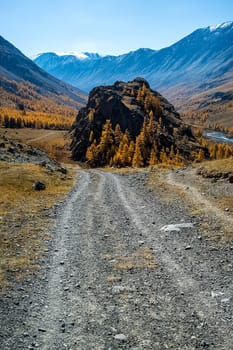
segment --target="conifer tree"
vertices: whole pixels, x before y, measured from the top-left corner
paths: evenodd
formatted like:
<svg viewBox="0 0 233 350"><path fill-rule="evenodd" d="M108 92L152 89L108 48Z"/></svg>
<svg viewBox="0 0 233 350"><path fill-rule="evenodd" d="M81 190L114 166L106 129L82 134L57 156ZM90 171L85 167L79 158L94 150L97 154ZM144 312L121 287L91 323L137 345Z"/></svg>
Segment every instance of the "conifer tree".
<svg viewBox="0 0 233 350"><path fill-rule="evenodd" d="M114 135L115 145L118 147L122 139L123 134L122 132L119 123L118 125L117 123L114 131Z"/></svg>
<svg viewBox="0 0 233 350"><path fill-rule="evenodd" d="M97 143L95 139L94 141L87 149L86 154L86 158L90 165L93 166L97 166L98 160L98 154Z"/></svg>
<svg viewBox="0 0 233 350"><path fill-rule="evenodd" d="M152 166L156 165L158 162L158 160L155 148L152 148L151 151L149 161L149 165Z"/></svg>
<svg viewBox="0 0 233 350"><path fill-rule="evenodd" d="M134 156L135 146L134 141L130 141L129 147L128 149L128 153L129 165L132 165L133 157Z"/></svg>
<svg viewBox="0 0 233 350"><path fill-rule="evenodd" d="M144 165L143 160L143 159L140 146L141 141L140 138L140 134L136 139L135 151L134 154L132 162L132 165L136 167L142 167Z"/></svg>
<svg viewBox="0 0 233 350"><path fill-rule="evenodd" d="M118 166L125 166L129 165L129 160L128 151L130 139L130 135L127 129L126 129L125 133L122 135L120 143L118 148L113 159L114 164Z"/></svg>
<svg viewBox="0 0 233 350"><path fill-rule="evenodd" d="M114 155L112 161L112 165L119 167L123 166L122 165L121 160L121 155L119 151L117 151Z"/></svg>
<svg viewBox="0 0 233 350"><path fill-rule="evenodd" d="M196 161L196 162L200 162L204 160L204 152L201 148L197 154Z"/></svg>
<svg viewBox="0 0 233 350"><path fill-rule="evenodd" d="M122 166L125 167L123 166L128 166L129 164L129 156L128 149L128 145L126 142L123 146L121 157Z"/></svg>
<svg viewBox="0 0 233 350"><path fill-rule="evenodd" d="M163 146L162 149L160 153L160 162L163 164L167 164L168 162L168 158L165 150Z"/></svg>
<svg viewBox="0 0 233 350"><path fill-rule="evenodd" d="M100 165L104 165L109 164L110 159L113 155L114 151L113 144L113 135L114 133L112 127L111 121L108 119L104 125L102 131L99 144L97 147L98 155L98 160Z"/></svg>
<svg viewBox="0 0 233 350"><path fill-rule="evenodd" d="M178 149L177 148L175 155L175 165L184 166L185 164L184 160L180 153Z"/></svg>

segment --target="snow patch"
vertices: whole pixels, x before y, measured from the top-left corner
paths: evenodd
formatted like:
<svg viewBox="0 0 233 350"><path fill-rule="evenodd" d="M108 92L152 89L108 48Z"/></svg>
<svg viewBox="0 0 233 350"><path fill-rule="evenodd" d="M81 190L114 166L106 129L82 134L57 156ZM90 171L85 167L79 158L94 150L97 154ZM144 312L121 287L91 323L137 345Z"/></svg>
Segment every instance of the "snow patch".
<svg viewBox="0 0 233 350"><path fill-rule="evenodd" d="M42 53L38 53L40 54L36 54L29 56L30 59L34 61L35 60L41 56L42 55L44 54Z"/></svg>
<svg viewBox="0 0 233 350"><path fill-rule="evenodd" d="M210 31L211 32L212 32L218 29L222 29L227 27L233 24L233 22L232 22L228 21L230 22L225 22L221 24L213 25L208 27Z"/></svg>
<svg viewBox="0 0 233 350"><path fill-rule="evenodd" d="M66 52L56 52L54 53L58 56L67 56L71 55L76 57L77 58L81 60L87 59L89 58L87 54L83 53L79 53L75 51L68 51Z"/></svg>
<svg viewBox="0 0 233 350"><path fill-rule="evenodd" d="M192 223L179 223L177 224L172 224L166 225L161 228L161 231L168 232L177 231L177 232L181 231L182 228L193 228L194 224Z"/></svg>

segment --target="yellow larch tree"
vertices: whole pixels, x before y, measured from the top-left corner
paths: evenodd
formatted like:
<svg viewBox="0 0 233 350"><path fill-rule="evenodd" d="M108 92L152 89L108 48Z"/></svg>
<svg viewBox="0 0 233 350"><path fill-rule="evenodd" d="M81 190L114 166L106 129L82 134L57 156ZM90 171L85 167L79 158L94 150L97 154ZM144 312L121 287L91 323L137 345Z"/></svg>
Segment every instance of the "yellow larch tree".
<svg viewBox="0 0 233 350"><path fill-rule="evenodd" d="M114 153L113 139L114 133L112 127L111 121L108 119L107 118L106 122L103 127L100 139L99 145L97 146L98 154L99 161L100 165L104 165L109 164L109 162Z"/></svg>
<svg viewBox="0 0 233 350"><path fill-rule="evenodd" d="M141 135L137 136L136 141L135 150L132 162L132 165L135 167L142 167L144 165L143 158L141 151L141 140L140 136Z"/></svg>
<svg viewBox="0 0 233 350"><path fill-rule="evenodd" d="M94 141L87 149L86 154L86 158L90 165L92 166L96 166L98 162L98 154L97 143L95 139Z"/></svg>

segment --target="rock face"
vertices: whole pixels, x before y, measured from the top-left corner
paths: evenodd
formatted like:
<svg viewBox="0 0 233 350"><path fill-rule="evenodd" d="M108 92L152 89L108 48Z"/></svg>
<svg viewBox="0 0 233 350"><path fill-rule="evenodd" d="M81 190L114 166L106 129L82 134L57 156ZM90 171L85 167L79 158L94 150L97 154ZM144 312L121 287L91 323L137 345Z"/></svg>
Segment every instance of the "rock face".
<svg viewBox="0 0 233 350"><path fill-rule="evenodd" d="M189 127L184 124L172 105L160 94L150 89L148 82L142 78L137 78L127 83L118 81L112 86L101 86L93 89L90 93L87 105L79 111L76 121L73 127L73 140L71 146L73 160L86 161L86 153L87 149L90 145L90 137L98 143L100 139L103 126L108 118L111 122L113 130L119 124L123 134L127 128L133 142L140 133L145 119L149 120L152 116L157 127L157 131L155 137L159 148L169 148L173 145L186 159L190 158L191 152L199 147Z"/></svg>

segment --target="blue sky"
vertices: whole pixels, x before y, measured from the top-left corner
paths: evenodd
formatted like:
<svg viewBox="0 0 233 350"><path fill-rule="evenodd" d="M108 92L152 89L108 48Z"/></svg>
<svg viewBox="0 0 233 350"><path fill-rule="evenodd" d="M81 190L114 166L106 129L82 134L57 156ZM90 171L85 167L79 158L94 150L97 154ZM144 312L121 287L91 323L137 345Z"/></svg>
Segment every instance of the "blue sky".
<svg viewBox="0 0 233 350"><path fill-rule="evenodd" d="M143 47L148 47L154 49L159 49L170 45L198 28L233 20L233 0L227 0L1 0L0 7L1 18L0 25L0 35L11 42L28 56L47 51L58 51L97 52L104 55L109 54L116 55Z"/></svg>

